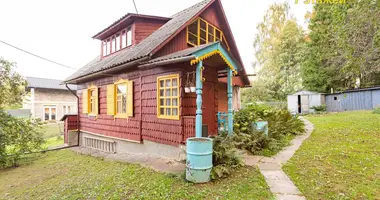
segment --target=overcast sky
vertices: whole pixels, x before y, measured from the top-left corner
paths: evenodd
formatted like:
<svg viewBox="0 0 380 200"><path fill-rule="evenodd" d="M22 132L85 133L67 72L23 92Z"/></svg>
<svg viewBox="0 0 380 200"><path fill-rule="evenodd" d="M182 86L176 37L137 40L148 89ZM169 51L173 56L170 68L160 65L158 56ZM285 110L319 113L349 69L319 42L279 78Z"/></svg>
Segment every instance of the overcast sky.
<svg viewBox="0 0 380 200"><path fill-rule="evenodd" d="M127 13L134 13L135 11L132 0L109 0L105 1L93 0L89 1L67 0L0 0L1 9L0 16L0 40L60 63L76 68L81 67L100 54L100 41L91 39L91 37ZM252 72L251 64L254 59L252 46L257 24L262 20L264 13L270 4L277 2L282 2L286 0L221 0L243 61L248 74ZM75 70L62 67L29 55L0 43L0 56L7 60L17 62L18 66L16 70L25 76L59 79L64 79L71 75ZM196 3L201 0L135 0L140 14L158 15L167 17ZM304 26L304 15L312 6L300 3L295 5L293 0L287 0L291 7L291 11L297 18L299 24Z"/></svg>

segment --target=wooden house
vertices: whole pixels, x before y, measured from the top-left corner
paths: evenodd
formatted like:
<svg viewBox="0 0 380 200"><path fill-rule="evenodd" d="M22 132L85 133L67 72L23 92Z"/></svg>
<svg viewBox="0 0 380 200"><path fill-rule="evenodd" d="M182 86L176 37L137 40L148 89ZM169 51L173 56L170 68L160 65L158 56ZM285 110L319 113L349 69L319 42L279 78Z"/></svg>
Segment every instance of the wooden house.
<svg viewBox="0 0 380 200"><path fill-rule="evenodd" d="M222 7L220 0L205 0L169 17L163 17L135 14L127 14L92 37L101 41L100 50L100 55L65 80L64 84L74 84L78 85L79 110L78 127L79 144L87 147L110 152L152 153L164 156L178 158L181 152L181 145L185 144L186 138L204 134L216 135L218 130L217 113L222 112L228 113L228 130L232 132L232 124L233 100L238 100L239 87L249 86L249 79L245 76L245 71L229 25ZM196 92L185 93L185 88L196 83Z"/></svg>

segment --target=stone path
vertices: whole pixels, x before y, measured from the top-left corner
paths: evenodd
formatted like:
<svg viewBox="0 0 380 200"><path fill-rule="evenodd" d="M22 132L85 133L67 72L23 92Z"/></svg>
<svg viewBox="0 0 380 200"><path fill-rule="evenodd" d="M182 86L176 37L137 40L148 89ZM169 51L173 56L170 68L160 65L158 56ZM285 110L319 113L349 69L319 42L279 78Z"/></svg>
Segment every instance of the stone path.
<svg viewBox="0 0 380 200"><path fill-rule="evenodd" d="M292 144L281 151L273 157L253 156L245 156L245 164L252 166L258 166L266 181L272 193L276 195L276 199L281 200L304 200L306 199L290 179L282 170L282 165L286 163L294 154L301 145L303 141L309 137L315 127L308 120L301 118L305 122L306 133L302 135L298 136L292 140Z"/></svg>

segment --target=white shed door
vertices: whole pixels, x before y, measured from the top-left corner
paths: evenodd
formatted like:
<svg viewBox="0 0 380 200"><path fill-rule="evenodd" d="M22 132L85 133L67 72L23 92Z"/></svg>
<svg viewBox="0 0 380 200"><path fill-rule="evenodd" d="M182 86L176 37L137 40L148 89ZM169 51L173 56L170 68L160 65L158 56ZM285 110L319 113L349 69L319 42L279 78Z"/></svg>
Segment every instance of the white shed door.
<svg viewBox="0 0 380 200"><path fill-rule="evenodd" d="M309 96L307 95L301 95L301 112L304 113L308 113L309 111Z"/></svg>
<svg viewBox="0 0 380 200"><path fill-rule="evenodd" d="M291 95L287 96L287 98L288 110L292 113L298 113L298 96L294 95Z"/></svg>

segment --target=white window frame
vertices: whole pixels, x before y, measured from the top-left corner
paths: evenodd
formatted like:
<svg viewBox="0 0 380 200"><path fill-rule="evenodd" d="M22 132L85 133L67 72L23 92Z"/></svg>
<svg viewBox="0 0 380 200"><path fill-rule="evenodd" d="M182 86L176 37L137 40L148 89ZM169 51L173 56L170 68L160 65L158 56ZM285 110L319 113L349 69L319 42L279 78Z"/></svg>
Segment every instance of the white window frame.
<svg viewBox="0 0 380 200"><path fill-rule="evenodd" d="M67 114L71 114L71 110L72 106L70 105L63 105L62 111L63 115Z"/></svg>
<svg viewBox="0 0 380 200"><path fill-rule="evenodd" d="M57 106L55 105L43 105L43 117L42 115L43 120L42 121L52 121L52 108L55 108L55 117L54 121L57 121L58 115ZM47 120L45 118L45 108L48 108L49 110L49 119Z"/></svg>

